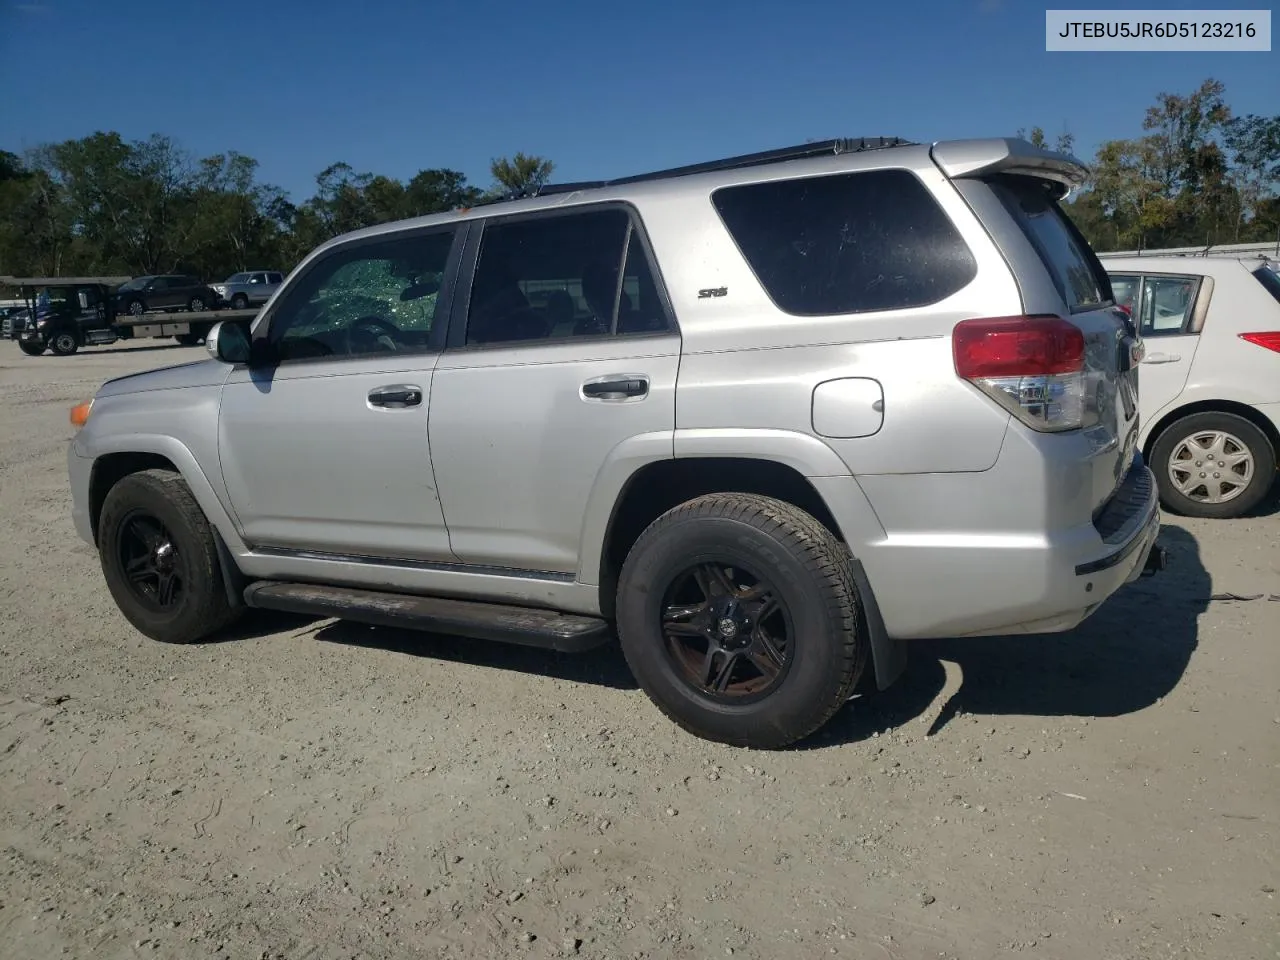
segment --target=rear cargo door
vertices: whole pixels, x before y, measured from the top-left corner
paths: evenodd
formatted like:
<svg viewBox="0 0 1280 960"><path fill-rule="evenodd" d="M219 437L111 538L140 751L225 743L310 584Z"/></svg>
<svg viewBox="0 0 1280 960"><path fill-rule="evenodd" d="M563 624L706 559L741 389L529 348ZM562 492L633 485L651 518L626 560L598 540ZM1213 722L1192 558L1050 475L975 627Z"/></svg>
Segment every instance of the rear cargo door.
<svg viewBox="0 0 1280 960"><path fill-rule="evenodd" d="M1095 443L1092 500L1095 509L1102 507L1120 484L1133 461L1137 445L1139 424L1137 363L1141 356L1140 341L1135 324L1115 305L1109 277L1088 243L1055 199L1056 184L1032 176L1002 175L990 179L991 185L1041 258L1068 311L1067 318L1083 331L1086 343L1086 412L1096 413L1096 422L1086 428Z"/></svg>

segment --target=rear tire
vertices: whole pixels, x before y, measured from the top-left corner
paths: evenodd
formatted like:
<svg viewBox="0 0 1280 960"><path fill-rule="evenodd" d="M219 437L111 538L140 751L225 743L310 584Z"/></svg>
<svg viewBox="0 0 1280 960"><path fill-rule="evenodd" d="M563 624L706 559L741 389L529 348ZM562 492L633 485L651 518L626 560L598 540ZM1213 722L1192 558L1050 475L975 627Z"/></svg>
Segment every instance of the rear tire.
<svg viewBox="0 0 1280 960"><path fill-rule="evenodd" d="M1267 436L1252 422L1236 414L1210 411L1188 415L1174 422L1162 431L1152 448L1151 468L1155 474L1162 504L1171 512L1191 517L1221 519L1238 517L1253 509L1267 494L1276 478L1276 452Z"/></svg>
<svg viewBox="0 0 1280 960"><path fill-rule="evenodd" d="M19 341L18 344L21 351L28 356L40 356L46 351L46 345L42 342L35 342Z"/></svg>
<svg viewBox="0 0 1280 960"><path fill-rule="evenodd" d="M213 531L180 474L153 468L126 476L112 487L105 498L98 527L100 561L108 587L120 611L137 630L155 640L168 643L194 643L229 625L241 613L228 602Z"/></svg>
<svg viewBox="0 0 1280 960"><path fill-rule="evenodd" d="M761 749L782 749L821 728L849 698L866 665L870 642L859 626L856 589L847 551L837 538L810 515L783 501L756 495L724 493L701 496L666 512L645 530L631 549L620 575L617 599L617 622L623 653L637 681L662 712L683 729L708 740ZM768 613L768 602L752 607L760 596L774 599L778 609Z"/></svg>

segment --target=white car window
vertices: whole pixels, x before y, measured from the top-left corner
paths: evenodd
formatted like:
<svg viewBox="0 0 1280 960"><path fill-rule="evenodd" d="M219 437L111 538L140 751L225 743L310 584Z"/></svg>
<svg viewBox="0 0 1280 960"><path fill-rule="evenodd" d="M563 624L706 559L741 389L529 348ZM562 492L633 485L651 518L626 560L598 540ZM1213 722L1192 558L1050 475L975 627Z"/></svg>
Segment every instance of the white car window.
<svg viewBox="0 0 1280 960"><path fill-rule="evenodd" d="M1180 332L1184 329L1189 315L1194 305L1194 297L1198 282L1194 277L1145 277L1141 313L1141 332L1142 336L1166 335Z"/></svg>

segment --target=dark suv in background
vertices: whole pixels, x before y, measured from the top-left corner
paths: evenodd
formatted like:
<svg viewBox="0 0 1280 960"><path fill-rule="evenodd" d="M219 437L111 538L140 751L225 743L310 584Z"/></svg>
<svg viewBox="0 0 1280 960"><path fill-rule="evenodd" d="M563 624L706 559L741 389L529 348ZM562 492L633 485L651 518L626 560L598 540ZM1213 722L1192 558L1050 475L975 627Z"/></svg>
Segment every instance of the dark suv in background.
<svg viewBox="0 0 1280 960"><path fill-rule="evenodd" d="M203 281L188 275L156 275L137 277L121 285L116 292L117 313L139 315L152 310L179 310L202 311L215 309L218 301L215 292Z"/></svg>

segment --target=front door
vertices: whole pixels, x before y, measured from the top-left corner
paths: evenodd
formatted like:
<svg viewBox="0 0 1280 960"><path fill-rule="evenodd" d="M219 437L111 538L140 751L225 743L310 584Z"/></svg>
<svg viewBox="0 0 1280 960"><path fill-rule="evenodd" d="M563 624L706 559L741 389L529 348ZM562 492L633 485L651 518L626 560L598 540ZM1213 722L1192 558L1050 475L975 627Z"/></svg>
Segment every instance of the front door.
<svg viewBox="0 0 1280 960"><path fill-rule="evenodd" d="M359 557L444 561L453 560L432 473L427 423L442 330L436 328L437 306L443 318L451 294L448 273L458 260L453 226L379 236L340 246L314 261L263 321L254 336L266 336L275 354L275 366L265 369L235 368L222 391L218 441L223 479L244 540L253 548Z"/></svg>
<svg viewBox="0 0 1280 960"><path fill-rule="evenodd" d="M468 303L456 303L448 343L434 376L430 433L434 468L454 553L465 563L533 572L577 573L584 511L594 483L620 443L642 435L674 436L675 390L681 341L663 298L637 217L624 205L598 206L489 220L483 227Z"/></svg>

